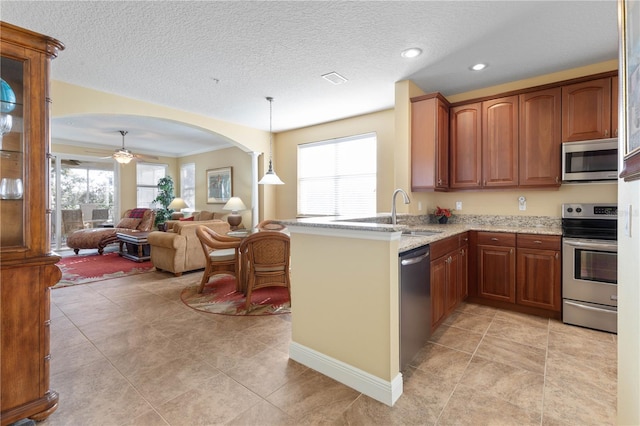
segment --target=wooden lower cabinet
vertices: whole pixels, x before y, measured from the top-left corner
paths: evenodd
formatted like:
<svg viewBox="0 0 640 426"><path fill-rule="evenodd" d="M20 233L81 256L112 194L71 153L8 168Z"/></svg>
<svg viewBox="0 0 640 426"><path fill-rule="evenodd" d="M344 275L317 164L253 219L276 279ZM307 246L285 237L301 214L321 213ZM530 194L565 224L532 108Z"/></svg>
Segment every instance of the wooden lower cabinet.
<svg viewBox="0 0 640 426"><path fill-rule="evenodd" d="M0 282L0 316L2 323L0 372L2 379L0 394L1 409L0 422L3 426L27 417L37 421L46 419L57 407L58 394L49 388L50 347L50 287L59 281L61 277L60 269L52 263L59 257L43 258L42 263L11 267L7 265L2 267L2 278Z"/></svg>
<svg viewBox="0 0 640 426"><path fill-rule="evenodd" d="M561 308L561 262L560 249L561 244L560 237L531 235L518 235L517 256L517 277L516 302L521 305L529 306L559 312Z"/></svg>
<svg viewBox="0 0 640 426"><path fill-rule="evenodd" d="M458 306L467 296L467 265L466 246L468 237L466 233L435 242L431 246L431 254L432 258L430 279L431 287L432 313L432 334L439 326ZM461 244L465 247L464 252Z"/></svg>
<svg viewBox="0 0 640 426"><path fill-rule="evenodd" d="M482 298L495 300L512 303L516 302L515 293L515 282L516 278L515 269L516 262L515 251L515 234L484 232L478 232L478 241L477 245L478 261L478 296Z"/></svg>
<svg viewBox="0 0 640 426"><path fill-rule="evenodd" d="M541 316L559 317L561 306L561 236L521 234L474 231L471 238L471 247L474 257L469 273L471 283L469 291L472 301Z"/></svg>

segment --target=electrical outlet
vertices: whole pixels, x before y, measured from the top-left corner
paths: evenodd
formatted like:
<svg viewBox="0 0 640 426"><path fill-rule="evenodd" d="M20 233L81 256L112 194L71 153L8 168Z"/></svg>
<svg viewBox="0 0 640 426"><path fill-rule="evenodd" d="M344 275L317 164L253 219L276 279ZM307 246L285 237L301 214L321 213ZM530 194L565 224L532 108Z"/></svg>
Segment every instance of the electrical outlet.
<svg viewBox="0 0 640 426"><path fill-rule="evenodd" d="M524 196L520 196L518 199L519 205L519 210L521 211L525 211L526 209L526 199Z"/></svg>
<svg viewBox="0 0 640 426"><path fill-rule="evenodd" d="M462 201L458 201L457 200L455 209L458 210L462 210Z"/></svg>

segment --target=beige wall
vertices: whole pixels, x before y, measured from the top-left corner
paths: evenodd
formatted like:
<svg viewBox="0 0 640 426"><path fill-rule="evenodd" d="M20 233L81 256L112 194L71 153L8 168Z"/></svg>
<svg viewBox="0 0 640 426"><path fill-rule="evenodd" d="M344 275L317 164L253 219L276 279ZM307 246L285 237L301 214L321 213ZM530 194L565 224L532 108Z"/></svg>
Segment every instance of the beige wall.
<svg viewBox="0 0 640 426"><path fill-rule="evenodd" d="M355 135L373 132L377 133L378 147L378 179L377 183L378 201L377 206L378 210L383 209L385 199L390 198L394 185L392 177L394 173L394 153L397 147L394 140L394 110L387 110L379 112L280 133L276 135L275 151L277 152L276 173L286 184L277 188L277 206L276 210L277 218L284 219L295 218L297 213L297 147L301 144Z"/></svg>
<svg viewBox="0 0 640 426"><path fill-rule="evenodd" d="M251 157L249 152L268 153L259 157L259 177L266 168L264 162L268 161L269 133L243 126L214 119L200 115L94 90L54 80L52 86L52 117L70 117L88 114L136 115L178 122L187 126L198 127L203 130L223 137L237 147L226 150L209 152L182 158L162 157L157 162L169 165L169 174L173 177L179 193L179 165L185 162L196 162L196 209L220 210L222 205L206 204L206 169L229 166L233 166L234 194L239 194L249 209L251 208ZM121 176L120 199L122 211L136 205L136 191L135 184L136 178L134 165L120 167ZM260 192L261 214L273 217L275 213L275 191L268 189ZM86 150L80 147L69 145L62 140L52 140L53 151L88 156ZM248 209L243 215L243 223L248 227L251 223L251 213ZM110 156L113 151L105 150L103 154L92 154L96 156Z"/></svg>
<svg viewBox="0 0 640 426"><path fill-rule="evenodd" d="M640 362L640 240L640 181L625 184L621 179L619 191L618 280L618 386L617 390L618 404L618 424L625 425L636 425L640 424ZM624 231L627 219L630 223L631 236L627 235ZM629 206L633 207L629 217Z"/></svg>
<svg viewBox="0 0 640 426"><path fill-rule="evenodd" d="M277 218L294 218L297 212L297 148L299 144L375 131L378 135L378 167L377 212L391 212L391 194L396 187L410 191L410 98L424 93L411 81L396 82L395 109L355 117L305 128L279 133L276 138L277 172L287 185L277 188ZM396 211L417 214L430 213L437 205L453 208L456 201L463 201L463 209L455 214L484 214L560 216L562 202L617 202L617 184L613 184L562 185L559 190L464 191L445 193L423 192L411 194L412 203L408 206L398 202ZM453 102L501 93L618 69L616 60L514 82L448 97ZM517 200L523 194L527 200L527 210L519 211ZM420 203L423 209L418 209Z"/></svg>
<svg viewBox="0 0 640 426"><path fill-rule="evenodd" d="M485 214L561 216L561 203L572 202L617 202L617 184L578 184L562 185L559 190L501 190L459 191L446 193L434 192L412 193L412 202L409 207L410 213L417 214L432 213L436 206L455 208L455 201L462 201L463 209L455 214ZM615 70L619 67L616 60L601 63L519 81L446 97L450 102L458 102L480 97L489 96L506 92L595 74ZM527 200L527 211L519 211L517 199L523 195ZM397 122L407 122L405 116L395 118ZM396 103L404 101L397 96ZM406 113L410 123L410 111ZM381 211L390 211L390 206ZM411 172L408 167L407 176ZM422 210L418 210L421 203ZM402 206L398 205L398 211Z"/></svg>
<svg viewBox="0 0 640 426"><path fill-rule="evenodd" d="M226 213L230 212L222 210L223 204L207 204L206 177L206 170L224 167L232 167L232 180L233 184L232 193L233 195L241 198L248 210L239 213L243 216L243 226L251 227L251 155L235 147L208 152L190 156L181 157L178 161L178 171L181 165L191 163L195 163L196 181L196 203L195 210L205 210ZM180 192L179 179L176 182L176 193Z"/></svg>
<svg viewBox="0 0 640 426"><path fill-rule="evenodd" d="M292 306L292 341L353 366L389 382L399 373L399 304L398 281L398 240L388 241L350 237L305 234L292 228L291 278ZM320 261L327 267L318 267Z"/></svg>

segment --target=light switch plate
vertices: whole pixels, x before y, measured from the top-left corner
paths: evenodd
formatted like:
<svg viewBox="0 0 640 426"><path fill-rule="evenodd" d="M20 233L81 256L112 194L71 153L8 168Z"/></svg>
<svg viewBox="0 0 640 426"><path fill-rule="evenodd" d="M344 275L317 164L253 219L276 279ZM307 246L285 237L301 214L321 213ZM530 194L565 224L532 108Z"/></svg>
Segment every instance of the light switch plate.
<svg viewBox="0 0 640 426"><path fill-rule="evenodd" d="M526 209L526 199L524 196L520 196L518 199L519 205L519 210L521 211L525 211Z"/></svg>
<svg viewBox="0 0 640 426"><path fill-rule="evenodd" d="M457 200L455 209L458 210L462 210L462 201L458 201Z"/></svg>

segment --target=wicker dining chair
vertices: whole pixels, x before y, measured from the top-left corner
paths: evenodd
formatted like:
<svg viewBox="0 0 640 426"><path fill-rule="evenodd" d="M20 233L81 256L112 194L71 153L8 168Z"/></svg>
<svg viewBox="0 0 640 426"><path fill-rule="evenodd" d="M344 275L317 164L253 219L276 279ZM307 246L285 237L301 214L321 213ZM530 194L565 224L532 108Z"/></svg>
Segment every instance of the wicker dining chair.
<svg viewBox="0 0 640 426"><path fill-rule="evenodd" d="M198 289L198 293L202 293L204 287L209 281L210 277L222 273L226 273L233 274L236 278L236 291L243 292L240 281L239 256L238 250L241 242L240 239L221 235L204 225L199 225L196 230L196 234L200 242L205 255L206 263L205 270L200 285Z"/></svg>
<svg viewBox="0 0 640 426"><path fill-rule="evenodd" d="M257 289L265 287L280 286L287 288L290 297L290 277L289 273L290 259L290 239L287 234L277 231L261 231L250 235L243 240L239 249L242 262L241 271L245 289L246 300L245 309L249 310L252 292Z"/></svg>

